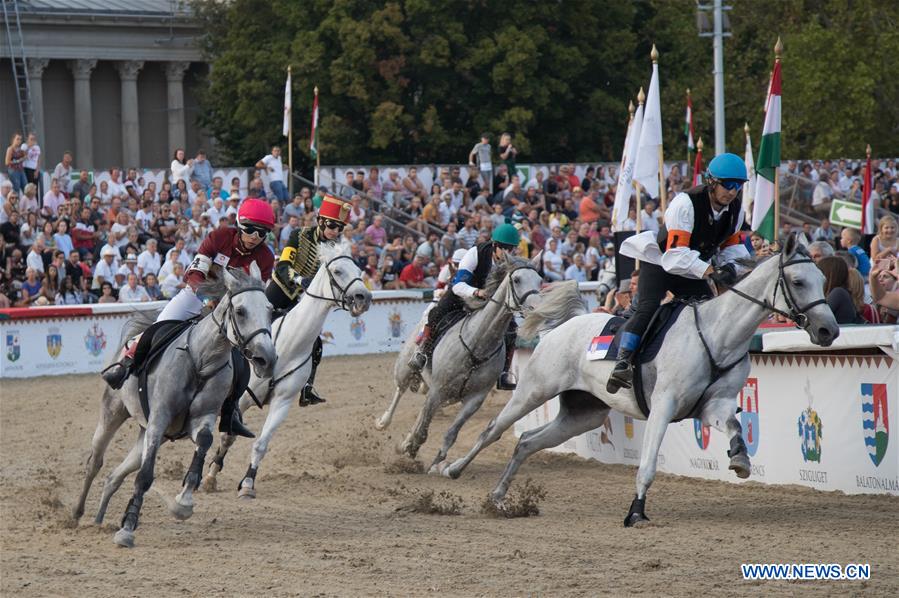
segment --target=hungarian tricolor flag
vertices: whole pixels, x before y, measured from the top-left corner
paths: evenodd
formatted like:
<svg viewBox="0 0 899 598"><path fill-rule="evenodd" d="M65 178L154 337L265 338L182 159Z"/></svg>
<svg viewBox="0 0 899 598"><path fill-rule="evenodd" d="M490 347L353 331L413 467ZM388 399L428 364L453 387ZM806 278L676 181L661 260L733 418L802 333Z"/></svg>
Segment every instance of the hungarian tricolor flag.
<svg viewBox="0 0 899 598"><path fill-rule="evenodd" d="M316 159L318 151L317 148L318 145L317 140L317 133L319 117L318 98L317 88L316 90L312 110L312 117L310 137L310 154L313 159Z"/></svg>
<svg viewBox="0 0 899 598"><path fill-rule="evenodd" d="M690 94L688 92L687 96L687 100L684 129L684 134L686 138L688 151L692 151L695 147L694 143L692 111L692 103Z"/></svg>
<svg viewBox="0 0 899 598"><path fill-rule="evenodd" d="M864 174L862 198L862 233L865 235L872 235L876 232L875 228L874 203L871 198L873 187L871 158L870 153L870 148L869 146Z"/></svg>
<svg viewBox="0 0 899 598"><path fill-rule="evenodd" d="M752 220L752 229L771 242L777 237L774 228L775 192L775 173L780 166L781 156L781 64L776 60L771 79L763 131L756 167L757 175Z"/></svg>

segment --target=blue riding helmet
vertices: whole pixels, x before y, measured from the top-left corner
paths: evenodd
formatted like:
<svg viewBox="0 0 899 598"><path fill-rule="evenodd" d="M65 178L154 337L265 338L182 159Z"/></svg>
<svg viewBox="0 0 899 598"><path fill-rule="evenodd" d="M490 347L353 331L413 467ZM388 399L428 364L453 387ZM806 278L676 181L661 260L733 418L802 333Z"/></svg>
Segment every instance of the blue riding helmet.
<svg viewBox="0 0 899 598"><path fill-rule="evenodd" d="M705 174L706 178L715 179L719 181L730 180L748 181L748 177L744 159L732 153L724 153L715 157L709 164Z"/></svg>

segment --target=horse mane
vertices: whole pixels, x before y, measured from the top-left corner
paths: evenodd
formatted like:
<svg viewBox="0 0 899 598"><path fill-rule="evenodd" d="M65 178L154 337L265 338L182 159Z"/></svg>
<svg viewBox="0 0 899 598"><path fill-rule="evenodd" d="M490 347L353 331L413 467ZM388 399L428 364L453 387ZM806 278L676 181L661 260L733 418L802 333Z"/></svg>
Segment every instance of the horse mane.
<svg viewBox="0 0 899 598"><path fill-rule="evenodd" d="M225 283L224 275L214 278L208 278L198 286L197 293L208 297L217 301L224 297L229 290ZM264 290L265 284L260 280L248 274L241 268L229 268L228 272L237 280L237 284L236 288L230 290L235 293L239 291L255 289Z"/></svg>
<svg viewBox="0 0 899 598"><path fill-rule="evenodd" d="M341 241L336 243L326 243L320 244L319 255L321 264L325 264L336 257L344 255L351 256L351 246L345 239L341 238Z"/></svg>
<svg viewBox="0 0 899 598"><path fill-rule="evenodd" d="M527 313L522 324L518 330L519 336L525 340L531 340L543 329L555 328L570 319L588 312L587 308L579 293L577 281L569 280L552 284L540 291L541 300L537 307Z"/></svg>

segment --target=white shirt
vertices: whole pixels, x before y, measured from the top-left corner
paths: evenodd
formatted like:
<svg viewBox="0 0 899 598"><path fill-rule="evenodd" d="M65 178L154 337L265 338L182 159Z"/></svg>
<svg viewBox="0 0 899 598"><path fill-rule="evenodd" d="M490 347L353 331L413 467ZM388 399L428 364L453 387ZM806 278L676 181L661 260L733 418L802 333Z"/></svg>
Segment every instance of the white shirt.
<svg viewBox="0 0 899 598"><path fill-rule="evenodd" d="M127 191L123 183L111 180L110 178L107 182L108 186L108 192L112 195L122 197L127 196Z"/></svg>
<svg viewBox="0 0 899 598"><path fill-rule="evenodd" d="M587 282L587 274L584 268L579 268L574 263L565 270L564 278L567 280L575 280L579 282Z"/></svg>
<svg viewBox="0 0 899 598"><path fill-rule="evenodd" d="M543 262L546 269L557 273L562 274L563 259L558 252L553 252L547 249L543 254Z"/></svg>
<svg viewBox="0 0 899 598"><path fill-rule="evenodd" d="M473 297L477 288L470 285L468 283L476 269L478 265L478 248L476 246L469 249L460 261L456 275L452 287L454 294L460 297Z"/></svg>
<svg viewBox="0 0 899 598"><path fill-rule="evenodd" d="M454 213L457 213L463 205L464 193L461 189L457 194L452 189L448 189L441 194L441 200L444 200L447 196L451 197L451 206Z"/></svg>
<svg viewBox="0 0 899 598"><path fill-rule="evenodd" d="M638 217L640 221L641 230L647 231L651 231L658 233L660 229L659 219L661 216L660 210L656 209L651 216L646 213L645 210L641 210Z"/></svg>
<svg viewBox="0 0 899 598"><path fill-rule="evenodd" d="M26 157L23 163L23 168L37 169L38 160L41 154L41 149L39 145L36 144L28 148L27 143L22 143L21 150L26 152Z"/></svg>
<svg viewBox="0 0 899 598"><path fill-rule="evenodd" d="M153 215L152 210L148 208L148 210L146 211L142 209L138 210L135 215L135 219L140 225L143 230L149 231L155 219Z"/></svg>
<svg viewBox="0 0 899 598"><path fill-rule="evenodd" d="M152 255L149 251L145 250L138 257L138 263L137 261L138 268L143 275L150 273L154 274L154 275L158 273L161 266L161 255L157 252Z"/></svg>
<svg viewBox="0 0 899 598"><path fill-rule="evenodd" d="M114 245L118 250L128 244L128 225L124 225L116 222L110 227L110 237L116 237L119 233L123 233L122 236L115 241Z"/></svg>
<svg viewBox="0 0 899 598"><path fill-rule="evenodd" d="M44 274L44 267L43 260L40 254L33 251L29 251L26 258L26 266L39 272Z"/></svg>
<svg viewBox="0 0 899 598"><path fill-rule="evenodd" d="M456 212L451 205L447 205L445 201L441 201L438 210L439 215L440 219L440 225L445 228L455 217Z"/></svg>
<svg viewBox="0 0 899 598"><path fill-rule="evenodd" d="M67 167L61 162L55 167L52 179L57 181L61 191L67 193L70 191L72 166Z"/></svg>
<svg viewBox="0 0 899 598"><path fill-rule="evenodd" d="M133 289L127 285L120 289L118 301L122 303L132 303L149 301L150 299L148 294L143 286L138 285Z"/></svg>
<svg viewBox="0 0 899 598"><path fill-rule="evenodd" d="M270 154L267 154L261 161L265 164L266 168L272 170L267 170L267 174L270 182L278 181L283 183L283 166L280 157L277 158Z"/></svg>
<svg viewBox="0 0 899 598"><path fill-rule="evenodd" d="M94 276L92 285L92 289L98 289L102 286L99 280L99 276L103 278L103 282L106 282L110 284L115 288L117 287L115 276L115 263L109 264L102 257L95 267L94 272Z"/></svg>
<svg viewBox="0 0 899 598"><path fill-rule="evenodd" d="M161 281L165 279L170 275L172 275L173 267L174 266L173 262L167 260L160 268L157 274L157 278Z"/></svg>
<svg viewBox="0 0 899 598"><path fill-rule="evenodd" d="M169 272L161 283L160 286L163 294L166 298L170 298L177 294L183 287L178 287L183 283L182 279L173 273Z"/></svg>
<svg viewBox="0 0 899 598"><path fill-rule="evenodd" d="M189 183L189 179L192 172L192 166L187 164L188 163L182 164L177 160L173 160L171 164L172 177L171 181L173 189L179 180L184 180Z"/></svg>

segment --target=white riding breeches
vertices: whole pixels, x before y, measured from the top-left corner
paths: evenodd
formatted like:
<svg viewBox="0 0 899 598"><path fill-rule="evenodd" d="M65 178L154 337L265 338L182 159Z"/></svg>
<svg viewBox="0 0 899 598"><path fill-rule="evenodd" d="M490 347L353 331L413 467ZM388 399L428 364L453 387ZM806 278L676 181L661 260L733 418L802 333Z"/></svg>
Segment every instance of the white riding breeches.
<svg viewBox="0 0 899 598"><path fill-rule="evenodd" d="M155 321L170 320L178 320L183 321L196 316L200 314L203 306L202 301L198 298L190 287L186 287L169 301Z"/></svg>

